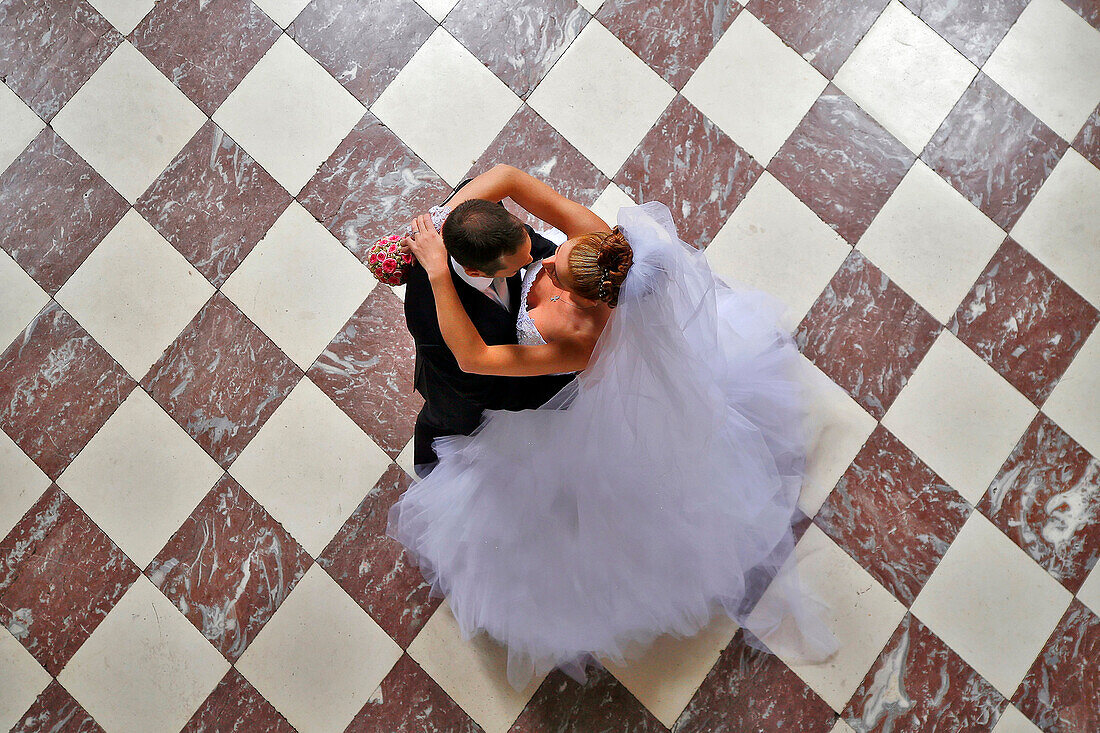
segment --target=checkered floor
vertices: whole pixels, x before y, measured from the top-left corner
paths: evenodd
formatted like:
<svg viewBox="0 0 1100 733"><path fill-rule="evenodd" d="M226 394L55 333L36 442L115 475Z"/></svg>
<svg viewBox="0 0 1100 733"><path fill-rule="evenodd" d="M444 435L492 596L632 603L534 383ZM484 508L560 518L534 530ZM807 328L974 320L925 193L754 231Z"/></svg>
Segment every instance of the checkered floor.
<svg viewBox="0 0 1100 733"><path fill-rule="evenodd" d="M0 621L0 727L24 731L768 731L1094 732L1100 730L1100 404L1100 7L1095 0L756 0L737 2L395 0L0 0ZM400 290L377 284L362 264L364 249L499 161L522 168L613 222L619 205L662 200L718 270L784 298L814 392L814 442L800 507L813 517L797 548L804 579L829 603L842 650L830 665L800 666L746 649L738 628L719 618L695 639L663 639L638 663L591 672L586 687L556 672L517 694L504 680L504 652L484 636L464 641L445 602L428 597L417 570L384 533L387 508L410 482L411 342L402 325ZM539 230L549 227L505 202Z"/></svg>

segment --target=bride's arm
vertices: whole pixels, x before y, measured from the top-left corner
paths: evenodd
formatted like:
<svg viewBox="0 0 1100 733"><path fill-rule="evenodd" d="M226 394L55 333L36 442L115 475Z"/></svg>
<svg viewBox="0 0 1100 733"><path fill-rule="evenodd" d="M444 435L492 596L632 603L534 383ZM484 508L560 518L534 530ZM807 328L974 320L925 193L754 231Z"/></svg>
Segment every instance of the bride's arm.
<svg viewBox="0 0 1100 733"><path fill-rule="evenodd" d="M502 163L478 175L451 196L446 205L453 210L462 202L475 198L498 202L505 198L509 198L529 213L564 233L570 238L591 232L611 232L611 227L596 214L585 206L562 195L546 183L511 165Z"/></svg>
<svg viewBox="0 0 1100 733"><path fill-rule="evenodd" d="M433 291L441 333L462 370L469 373L509 376L530 376L578 371L586 367L595 342L568 339L556 340L546 345L487 345L470 319L455 289L447 260L448 256L441 238L432 225L430 218L425 214L416 219L417 234L415 239L406 239L405 243L427 272Z"/></svg>

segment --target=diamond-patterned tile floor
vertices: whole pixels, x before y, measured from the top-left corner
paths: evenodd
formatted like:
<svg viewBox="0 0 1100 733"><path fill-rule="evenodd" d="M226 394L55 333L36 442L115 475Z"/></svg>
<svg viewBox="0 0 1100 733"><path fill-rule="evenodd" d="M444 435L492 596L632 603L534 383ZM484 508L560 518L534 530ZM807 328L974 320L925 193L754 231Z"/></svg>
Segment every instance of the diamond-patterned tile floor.
<svg viewBox="0 0 1100 733"><path fill-rule="evenodd" d="M1100 728L1100 134L1100 7L1095 0L749 0L745 2L576 0L0 0L0 729L20 731L504 731L851 732L894 731L1096 733ZM503 650L484 635L463 641L445 600L432 597L403 550L385 535L386 510L409 484L409 443L420 398L411 391L412 345L401 320L401 290L377 284L363 265L365 246L442 200L457 183L502 161L526 170L613 223L618 206L660 199L676 214L682 237L704 248L715 270L784 298L813 402L813 442L800 506L811 518L796 548L803 578L829 603L842 651L827 665L801 666L748 649L737 626L719 617L693 639L662 638L635 664L591 670L586 686L555 672L518 693L505 682ZM506 206L543 232L551 228L506 199Z"/></svg>

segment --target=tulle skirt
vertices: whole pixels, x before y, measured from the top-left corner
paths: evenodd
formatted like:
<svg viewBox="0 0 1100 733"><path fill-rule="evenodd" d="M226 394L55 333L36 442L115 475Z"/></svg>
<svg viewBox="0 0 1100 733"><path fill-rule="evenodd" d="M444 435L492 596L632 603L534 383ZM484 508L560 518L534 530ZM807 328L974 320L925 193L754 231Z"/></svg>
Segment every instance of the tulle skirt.
<svg viewBox="0 0 1100 733"><path fill-rule="evenodd" d="M783 651L800 660L821 661L836 651L837 641L823 620L825 604L803 588L793 568L794 523L803 516L796 507L805 465L804 392L796 376L798 353L791 337L778 325L784 304L762 291L721 286L716 294L719 353L700 353L692 373L661 375L682 384L651 396L618 395L601 388L602 375L583 372L571 394L536 411L488 411L477 433L436 440L439 465L426 477L413 483L389 510L387 533L407 548L436 597L445 596L466 640L483 630L508 649L508 682L517 689L556 667L583 684L586 665L603 658L622 665L641 655L658 635L692 636L722 611L740 624L750 645L775 654L767 638L783 624L798 642ZM620 374L614 383L657 384L652 377ZM717 377L701 387L692 382L696 373ZM643 369L639 364L619 363L617 369ZM756 603L768 589L768 603Z"/></svg>

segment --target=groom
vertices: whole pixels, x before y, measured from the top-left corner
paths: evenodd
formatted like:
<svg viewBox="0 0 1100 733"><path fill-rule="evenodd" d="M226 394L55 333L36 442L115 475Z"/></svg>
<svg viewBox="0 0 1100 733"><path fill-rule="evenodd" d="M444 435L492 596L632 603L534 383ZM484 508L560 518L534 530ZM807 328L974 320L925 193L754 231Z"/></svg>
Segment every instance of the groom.
<svg viewBox="0 0 1100 733"><path fill-rule="evenodd" d="M425 400L414 429L414 467L418 476L425 477L439 460L432 447L432 440L443 435L468 435L479 425L483 409L520 410L538 408L571 380L573 375L554 375L530 377L509 377L464 373L441 335L432 289L425 270L418 265L411 269L406 284L404 307L407 326L415 342L414 386ZM493 193L496 173L492 170L474 179L465 179L443 203L448 203L460 189L475 180L493 200L471 198L455 206L448 218L448 235L443 238L449 254L452 279L465 310L488 345L517 344L516 324L522 280L519 269L553 254L557 246L510 213Z"/></svg>

